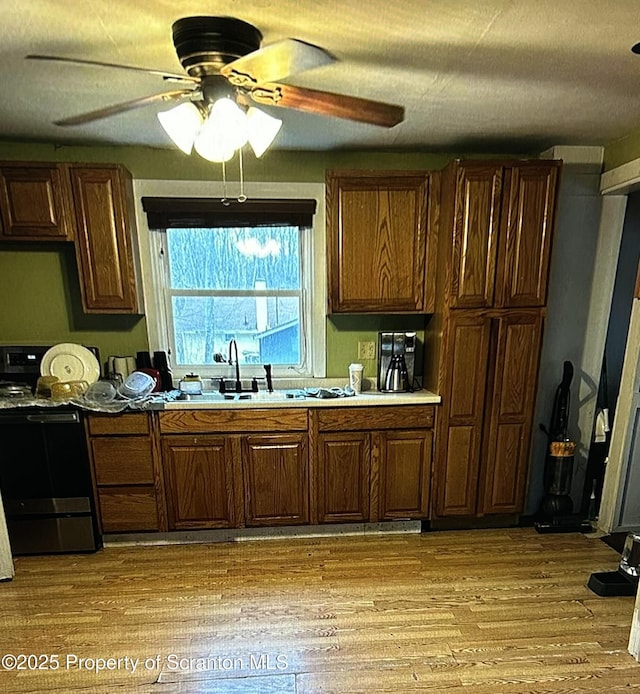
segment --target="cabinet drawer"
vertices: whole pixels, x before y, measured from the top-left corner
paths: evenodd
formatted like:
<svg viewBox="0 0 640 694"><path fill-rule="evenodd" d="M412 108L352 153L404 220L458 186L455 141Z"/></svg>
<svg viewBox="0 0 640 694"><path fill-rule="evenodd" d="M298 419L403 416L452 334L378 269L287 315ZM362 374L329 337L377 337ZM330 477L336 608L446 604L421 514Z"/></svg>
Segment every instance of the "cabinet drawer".
<svg viewBox="0 0 640 694"><path fill-rule="evenodd" d="M433 427L434 417L434 410L433 406L411 405L404 406L382 407L378 406L370 407L357 407L321 408L317 409L318 427L320 431L366 431L378 429L395 429L428 428Z"/></svg>
<svg viewBox="0 0 640 694"><path fill-rule="evenodd" d="M138 484L153 483L154 479L151 447L149 438L144 437L106 438L93 438L91 442L97 485Z"/></svg>
<svg viewBox="0 0 640 694"><path fill-rule="evenodd" d="M116 416L110 415L90 415L88 419L90 435L114 435L137 434L149 434L149 415L146 413L128 413Z"/></svg>
<svg viewBox="0 0 640 694"><path fill-rule="evenodd" d="M155 491L154 487L119 487L115 488L103 488L98 491L100 506L103 532L131 532L136 531L159 530Z"/></svg>
<svg viewBox="0 0 640 694"><path fill-rule="evenodd" d="M273 408L244 410L236 409L221 409L160 412L160 433L215 433L246 432L251 433L270 432L307 431L307 412L305 408L289 408L277 409Z"/></svg>

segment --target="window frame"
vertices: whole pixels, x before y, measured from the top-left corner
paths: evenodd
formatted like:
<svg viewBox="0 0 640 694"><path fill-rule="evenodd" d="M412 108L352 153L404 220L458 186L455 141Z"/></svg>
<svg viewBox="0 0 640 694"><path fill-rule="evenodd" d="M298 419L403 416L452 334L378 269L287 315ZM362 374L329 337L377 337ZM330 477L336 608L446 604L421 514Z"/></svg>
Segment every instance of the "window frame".
<svg viewBox="0 0 640 694"><path fill-rule="evenodd" d="M245 192L249 198L274 199L316 199L317 205L311 228L304 232L302 253L306 255L307 276L302 276L303 304L305 312L300 322L309 333L306 349L306 367L303 372L287 367L274 367L274 377L289 380L324 377L326 373L326 264L324 183L245 183ZM142 207L142 197L215 198L229 196L229 182L225 192L222 182L158 180L152 179L135 179L134 184L135 208L138 236L137 241L139 252L149 351L167 350L170 342L164 303L164 292L156 291L165 269L156 258L162 233L150 231L146 214ZM229 366L205 365L200 374L204 378L215 378L228 375ZM262 365L243 365L242 377L264 376ZM189 372L189 368L171 366L175 377L179 378Z"/></svg>

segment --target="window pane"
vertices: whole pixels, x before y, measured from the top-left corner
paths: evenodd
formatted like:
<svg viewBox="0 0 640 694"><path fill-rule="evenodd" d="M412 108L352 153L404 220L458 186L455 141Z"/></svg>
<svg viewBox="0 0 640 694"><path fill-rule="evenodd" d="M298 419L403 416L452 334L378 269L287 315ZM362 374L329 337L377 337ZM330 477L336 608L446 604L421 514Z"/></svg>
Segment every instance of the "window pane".
<svg viewBox="0 0 640 694"><path fill-rule="evenodd" d="M300 301L298 297L195 297L173 296L172 301L176 353L175 358L176 365L214 364L214 354L218 352L228 359L228 346L230 339L236 339L240 362L246 364L299 364L301 360L300 349Z"/></svg>
<svg viewBox="0 0 640 694"><path fill-rule="evenodd" d="M171 287L178 289L244 290L258 287L270 289L300 289L300 244L298 227L255 227L257 228L167 229Z"/></svg>

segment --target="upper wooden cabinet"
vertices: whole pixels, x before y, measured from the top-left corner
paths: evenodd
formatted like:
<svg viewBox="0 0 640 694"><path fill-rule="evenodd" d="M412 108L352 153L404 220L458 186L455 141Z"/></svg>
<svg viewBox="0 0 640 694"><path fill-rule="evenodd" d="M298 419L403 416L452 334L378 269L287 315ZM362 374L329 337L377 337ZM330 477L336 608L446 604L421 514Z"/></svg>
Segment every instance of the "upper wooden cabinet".
<svg viewBox="0 0 640 694"><path fill-rule="evenodd" d="M430 221L436 214L437 204L431 202L439 197L439 176L438 172L358 171L348 172L328 171L326 181L327 241L329 313L428 313L433 310L437 243L434 233L429 233Z"/></svg>
<svg viewBox="0 0 640 694"><path fill-rule="evenodd" d="M521 162L454 162L445 169L443 184L443 234L452 233L450 282L448 288L448 303L451 308L517 308L545 306L557 184L560 162L540 160Z"/></svg>
<svg viewBox="0 0 640 694"><path fill-rule="evenodd" d="M86 313L134 314L140 313L141 305L133 243L135 218L131 175L123 166L108 164L63 164L32 162L0 162L0 214L2 222L0 241L75 241L83 308Z"/></svg>
<svg viewBox="0 0 640 694"><path fill-rule="evenodd" d="M0 210L2 225L0 236L8 240L27 240L68 241L73 239L73 227L69 184L66 171L63 166L52 163L21 163L3 162L0 166Z"/></svg>
<svg viewBox="0 0 640 694"><path fill-rule="evenodd" d="M140 308L137 286L131 223L134 218L131 174L123 167L115 165L74 165L69 167L76 220L76 253L79 269L82 298L85 313L138 313Z"/></svg>

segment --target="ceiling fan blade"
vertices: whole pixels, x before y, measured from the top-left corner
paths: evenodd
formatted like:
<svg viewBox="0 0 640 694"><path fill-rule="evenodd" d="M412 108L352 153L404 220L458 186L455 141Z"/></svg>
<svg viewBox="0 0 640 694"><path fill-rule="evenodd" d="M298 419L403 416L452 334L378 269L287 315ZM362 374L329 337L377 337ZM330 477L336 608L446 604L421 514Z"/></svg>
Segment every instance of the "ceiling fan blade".
<svg viewBox="0 0 640 694"><path fill-rule="evenodd" d="M290 108L377 125L390 128L401 122L404 118L404 107L355 97L281 84L262 84L251 90L251 98L259 104Z"/></svg>
<svg viewBox="0 0 640 694"><path fill-rule="evenodd" d="M75 116L54 121L55 125L64 127L69 126L80 125L105 118L131 110L146 106L153 103L165 101L166 102L178 101L188 97L192 94L192 90L180 90L147 96L114 105Z"/></svg>
<svg viewBox="0 0 640 694"><path fill-rule="evenodd" d="M53 56L34 54L26 55L26 59L31 60L54 62L59 62L78 65L92 66L113 68L152 74L160 76L169 81L177 81L193 83L199 82L199 78L194 78L188 75L184 74L171 73L163 71L132 66L91 60L70 58L58 56Z"/></svg>
<svg viewBox="0 0 640 694"><path fill-rule="evenodd" d="M250 87L261 83L277 81L291 75L334 62L336 59L324 49L296 39L287 39L272 44L243 56L224 66L220 71L233 85Z"/></svg>

